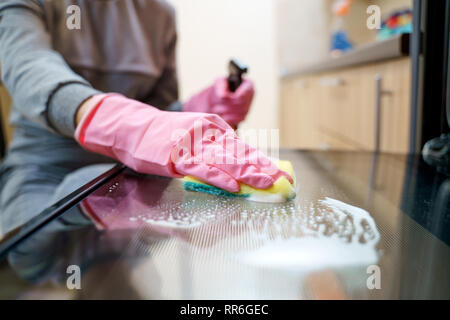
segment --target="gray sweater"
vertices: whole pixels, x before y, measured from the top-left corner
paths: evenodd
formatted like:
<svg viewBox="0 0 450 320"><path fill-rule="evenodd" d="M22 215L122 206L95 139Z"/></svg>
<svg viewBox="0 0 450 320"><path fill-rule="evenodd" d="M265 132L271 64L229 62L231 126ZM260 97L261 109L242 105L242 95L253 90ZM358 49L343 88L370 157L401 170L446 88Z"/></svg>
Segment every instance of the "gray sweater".
<svg viewBox="0 0 450 320"><path fill-rule="evenodd" d="M174 11L164 0L0 0L0 48L1 78L12 97L14 103L11 121L21 132L33 132L33 136L46 135L72 137L75 129L74 121L76 112L80 104L92 95L101 92L117 92L160 108L166 108L178 98L175 62L176 33ZM67 20L71 15L66 12L70 5L77 5L81 10L81 29L68 30Z"/></svg>

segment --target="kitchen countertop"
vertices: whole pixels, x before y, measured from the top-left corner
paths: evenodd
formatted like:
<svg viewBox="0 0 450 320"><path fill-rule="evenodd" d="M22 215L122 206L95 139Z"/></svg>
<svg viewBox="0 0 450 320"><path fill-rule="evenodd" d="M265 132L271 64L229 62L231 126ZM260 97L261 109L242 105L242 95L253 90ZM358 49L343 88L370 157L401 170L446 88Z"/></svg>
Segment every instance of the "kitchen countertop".
<svg viewBox="0 0 450 320"><path fill-rule="evenodd" d="M409 55L409 44L410 34L400 34L386 40L374 42L357 47L353 50L338 57L334 58L330 57L329 59L319 62L301 69L288 72L282 74L281 77L285 78L334 70L354 66L407 56Z"/></svg>
<svg viewBox="0 0 450 320"><path fill-rule="evenodd" d="M177 299L325 299L336 298L349 299L450 298L450 196L450 178L437 172L418 156L382 154L362 152L332 152L281 150L280 157L293 163L297 180L297 198L284 204L253 203L242 199L231 199L183 191L180 180L139 175L126 168L82 201L83 215L77 206L56 218L29 236L6 254L7 259L0 262L0 299L53 298L83 299L104 298ZM80 266L82 290L66 289L67 269L70 265Z"/></svg>

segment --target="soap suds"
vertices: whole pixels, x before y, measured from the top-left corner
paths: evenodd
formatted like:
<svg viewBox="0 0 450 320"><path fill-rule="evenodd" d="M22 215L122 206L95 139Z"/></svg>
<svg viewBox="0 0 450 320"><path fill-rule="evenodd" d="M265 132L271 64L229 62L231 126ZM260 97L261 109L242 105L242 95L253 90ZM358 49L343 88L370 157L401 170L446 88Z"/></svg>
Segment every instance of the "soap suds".
<svg viewBox="0 0 450 320"><path fill-rule="evenodd" d="M249 252L241 252L236 255L237 259L246 264L266 268L306 270L321 268L375 264L379 258L376 248L380 236L374 221L368 212L362 209L331 198L325 198L325 200L319 200L319 206L310 205L303 208L310 211L305 214L303 223L299 221L294 228L302 228L300 236L293 236L293 232L282 232L286 226L280 223L273 239L266 238L260 247ZM287 237L279 236L283 234L291 235Z"/></svg>
<svg viewBox="0 0 450 320"><path fill-rule="evenodd" d="M280 239L271 241L261 247L255 251L239 255L241 261L247 264L263 267L272 268L277 268L302 270L307 269L315 270L319 268L337 267L353 265L363 265L374 264L378 259L376 251L358 243L344 243L331 238L321 237L314 238L310 237L302 238Z"/></svg>
<svg viewBox="0 0 450 320"><path fill-rule="evenodd" d="M234 203L231 199L224 198L212 199L207 199L191 198L187 197L183 202L164 203L154 205L152 208L147 208L145 213L135 214L127 219L128 220L127 227L131 224L136 227L141 227L144 223L153 226L158 226L176 229L189 229L198 227L215 221L219 218L227 216L237 209L238 205ZM122 222L120 225L123 226Z"/></svg>

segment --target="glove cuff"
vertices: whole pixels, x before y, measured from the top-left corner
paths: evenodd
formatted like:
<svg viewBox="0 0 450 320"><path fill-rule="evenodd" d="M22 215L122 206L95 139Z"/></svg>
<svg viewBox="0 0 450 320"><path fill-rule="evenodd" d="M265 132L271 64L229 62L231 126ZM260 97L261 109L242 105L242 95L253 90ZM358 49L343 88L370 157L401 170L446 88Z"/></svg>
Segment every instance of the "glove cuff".
<svg viewBox="0 0 450 320"><path fill-rule="evenodd" d="M107 94L102 94L96 95L92 97L93 101L92 105L89 110L87 110L77 127L74 135L75 139L81 146L85 147L85 133L87 128L98 110L101 106L104 100L108 97L121 94L109 93Z"/></svg>

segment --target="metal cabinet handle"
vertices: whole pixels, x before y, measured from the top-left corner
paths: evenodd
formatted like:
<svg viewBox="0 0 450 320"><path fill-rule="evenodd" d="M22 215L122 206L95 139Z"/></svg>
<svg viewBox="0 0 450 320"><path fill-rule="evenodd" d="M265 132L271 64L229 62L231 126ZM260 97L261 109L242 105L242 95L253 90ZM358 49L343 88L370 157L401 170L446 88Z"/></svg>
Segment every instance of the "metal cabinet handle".
<svg viewBox="0 0 450 320"><path fill-rule="evenodd" d="M375 77L375 148L374 152L379 152L380 148L381 136L381 124L382 108L382 104L381 100L383 95L391 95L392 91L387 90L383 90L382 85L382 77L379 73Z"/></svg>

